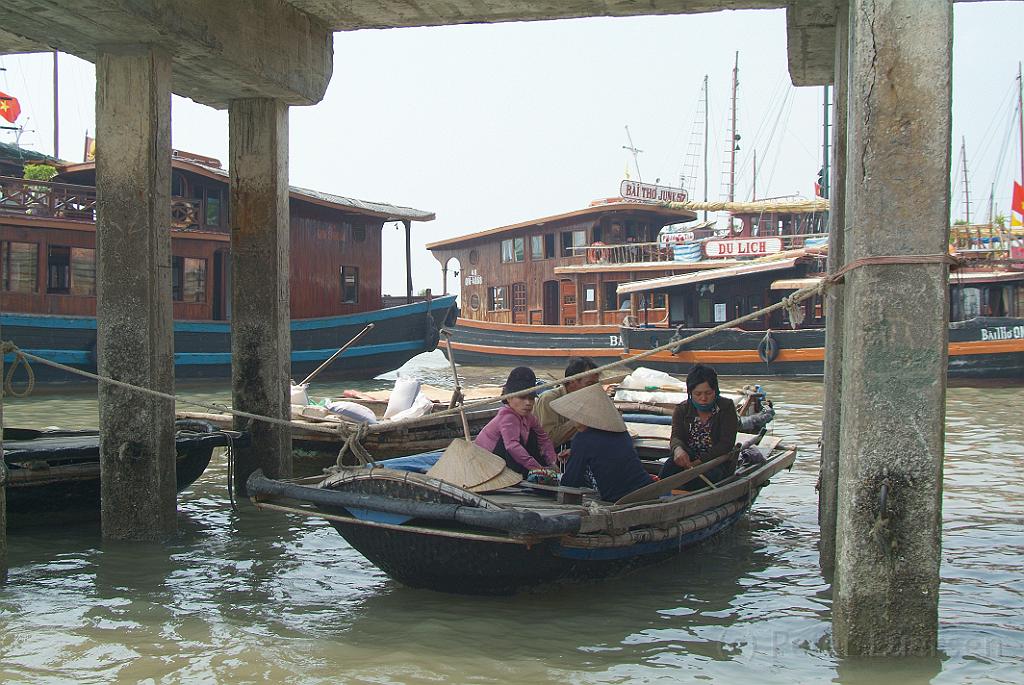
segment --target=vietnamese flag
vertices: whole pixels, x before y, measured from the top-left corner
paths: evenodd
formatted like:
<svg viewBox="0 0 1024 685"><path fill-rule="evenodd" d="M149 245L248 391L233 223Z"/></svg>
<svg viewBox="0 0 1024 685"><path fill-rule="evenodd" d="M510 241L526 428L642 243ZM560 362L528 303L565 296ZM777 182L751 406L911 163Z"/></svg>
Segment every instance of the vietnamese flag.
<svg viewBox="0 0 1024 685"><path fill-rule="evenodd" d="M1014 181L1014 185L1012 198L1011 209L1016 212L1024 216L1024 186Z"/></svg>
<svg viewBox="0 0 1024 685"><path fill-rule="evenodd" d="M0 115L10 123L14 123L20 114L20 105L17 99L0 92Z"/></svg>

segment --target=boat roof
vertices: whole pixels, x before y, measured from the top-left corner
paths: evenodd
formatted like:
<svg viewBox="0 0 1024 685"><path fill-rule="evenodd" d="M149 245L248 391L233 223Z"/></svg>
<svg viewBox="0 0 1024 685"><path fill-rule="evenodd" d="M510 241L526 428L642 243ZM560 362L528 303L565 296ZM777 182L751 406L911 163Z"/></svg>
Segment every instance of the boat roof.
<svg viewBox="0 0 1024 685"><path fill-rule="evenodd" d="M574 264L555 267L553 272L558 275L585 273L609 273L655 271L683 271L688 272L712 270L745 263L730 259L724 259L714 262L705 261L697 262L667 261L663 262L628 262L615 264L601 263Z"/></svg>
<svg viewBox="0 0 1024 685"><path fill-rule="evenodd" d="M619 295L662 290L702 282L713 281L766 272L789 269L793 267L802 259L808 256L823 256L823 253L811 252L804 250L795 250L783 253L769 261L756 260L740 264L703 271L625 283L616 288Z"/></svg>
<svg viewBox="0 0 1024 685"><path fill-rule="evenodd" d="M949 274L949 281L951 285L970 284L999 283L1011 281L1019 281L1024 280L1024 270L1020 271L954 271ZM782 279L771 282L770 290L797 290L819 284L822 278L802 278Z"/></svg>
<svg viewBox="0 0 1024 685"><path fill-rule="evenodd" d="M289 185L289 196L293 199L336 209L353 211L359 214L380 218L386 221L398 220L421 221L432 221L437 217L434 212L380 202L357 199ZM217 180L230 183L230 172L220 167L220 162L212 158L204 157L190 153L180 153L172 156L172 168L193 172ZM72 174L86 171L95 170L95 161L63 166L62 173Z"/></svg>
<svg viewBox="0 0 1024 685"><path fill-rule="evenodd" d="M43 162L55 165L64 164L60 159L13 144L0 142L0 159L32 163L36 163Z"/></svg>
<svg viewBox="0 0 1024 685"><path fill-rule="evenodd" d="M627 201L613 202L609 199L585 208L484 230L465 235L426 244L428 250L454 247L474 241L495 237L521 229L573 219L586 218L622 212L642 212L655 215L664 219L663 224L680 223L696 219L696 213L692 210L666 207L660 204Z"/></svg>

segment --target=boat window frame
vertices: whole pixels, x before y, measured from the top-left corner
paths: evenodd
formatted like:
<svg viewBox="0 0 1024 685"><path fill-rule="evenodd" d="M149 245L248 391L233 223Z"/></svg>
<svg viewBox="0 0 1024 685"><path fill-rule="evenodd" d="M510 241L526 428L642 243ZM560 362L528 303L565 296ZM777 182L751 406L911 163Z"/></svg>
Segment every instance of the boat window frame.
<svg viewBox="0 0 1024 685"><path fill-rule="evenodd" d="M3 240L0 244L0 271L2 271L2 282L0 288L3 292L27 294L39 293L39 243L34 242ZM10 288L11 280L11 245L22 245L27 246L31 249L20 250L17 252L32 255L31 260L32 270L31 289L27 290ZM27 278L23 279L19 278L18 282L30 283Z"/></svg>
<svg viewBox="0 0 1024 685"><path fill-rule="evenodd" d="M508 290L508 286L504 285L488 286L487 308L489 312L509 311ZM502 306L498 308L499 300Z"/></svg>

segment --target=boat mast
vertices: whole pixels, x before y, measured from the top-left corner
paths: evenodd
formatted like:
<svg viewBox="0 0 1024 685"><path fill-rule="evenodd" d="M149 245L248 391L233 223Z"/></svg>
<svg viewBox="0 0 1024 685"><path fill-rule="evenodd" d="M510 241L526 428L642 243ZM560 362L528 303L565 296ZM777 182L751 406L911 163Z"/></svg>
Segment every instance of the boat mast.
<svg viewBox="0 0 1024 685"><path fill-rule="evenodd" d="M708 75L706 74L704 78L703 89L704 123L703 163L703 200L706 204L708 200L708 122L709 118L708 113ZM705 208L704 213L704 221L707 222L708 218L708 212Z"/></svg>
<svg viewBox="0 0 1024 685"><path fill-rule="evenodd" d="M968 176L966 154L966 149L965 136L962 140L961 157L964 182L965 212L965 218L966 224L970 225L970 206L969 191Z"/></svg>
<svg viewBox="0 0 1024 685"><path fill-rule="evenodd" d="M59 106L58 75L58 51L54 49L53 54L53 151L53 155L55 159L59 159L59 116L58 118Z"/></svg>
<svg viewBox="0 0 1024 685"><path fill-rule="evenodd" d="M642 182L642 178L638 164L638 154L644 152L637 148L636 148L632 140L628 125L626 125L625 128L629 144L628 146L623 146L623 149L629 150L632 154L634 161L635 168L637 173L638 181Z"/></svg>
<svg viewBox="0 0 1024 685"><path fill-rule="evenodd" d="M753 166L752 173L753 177L752 186L752 196L751 200L756 202L756 190L757 168L757 157L756 148L753 151Z"/></svg>
<svg viewBox="0 0 1024 685"><path fill-rule="evenodd" d="M830 155L829 110L830 99L829 90L829 85L825 84L823 91L823 157L821 187L821 197L826 198L830 197Z"/></svg>
<svg viewBox="0 0 1024 685"><path fill-rule="evenodd" d="M733 75L731 106L731 131L730 154L729 188L728 197L729 202L735 202L735 164L737 141L740 139L736 132L737 124L737 113L736 109L737 103L738 75L738 51L736 51Z"/></svg>
<svg viewBox="0 0 1024 685"><path fill-rule="evenodd" d="M1018 62L1018 106L1019 122L1020 144L1021 174L1021 184L1024 185L1024 79L1022 79L1021 62Z"/></svg>

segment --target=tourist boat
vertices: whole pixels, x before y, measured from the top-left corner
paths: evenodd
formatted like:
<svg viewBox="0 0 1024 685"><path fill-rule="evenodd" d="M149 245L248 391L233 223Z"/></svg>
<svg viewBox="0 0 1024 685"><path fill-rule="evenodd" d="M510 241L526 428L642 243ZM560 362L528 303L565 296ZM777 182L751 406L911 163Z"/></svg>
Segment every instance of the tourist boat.
<svg viewBox="0 0 1024 685"><path fill-rule="evenodd" d="M73 521L99 514L100 498L100 465L99 430L26 429L5 427L3 431L3 462L7 469L6 494L9 523L12 527L59 520ZM177 492L186 489L201 476L209 464L214 449L218 447L245 446L249 440L246 433L221 430L207 423L196 421L176 421L175 426Z"/></svg>
<svg viewBox="0 0 1024 685"><path fill-rule="evenodd" d="M780 301L797 290L818 283L826 271L827 247L798 249L712 271L624 284L617 292L624 297L649 297L656 292L670 299L668 326L648 327L627 321L621 328L624 355L637 354L689 336ZM950 310L948 376L952 378L1024 378L1024 269L983 261L957 268L950 275ZM695 363L712 364L721 375L822 375L825 355L825 322L822 298L817 296L798 305L797 321L792 321L786 308L719 332L688 345L663 350L643 359L643 364L671 373L683 373Z"/></svg>
<svg viewBox="0 0 1024 685"><path fill-rule="evenodd" d="M777 439L761 450L766 461L739 468L734 476L690 493L671 490L671 483L633 493L617 503L601 502L594 491L520 485L481 495L417 472L390 468L387 462L371 468L341 468L324 478L290 482L269 479L256 471L246 485L257 507L316 516L327 520L355 549L396 580L408 586L465 594L508 594L553 582L601 578L670 557L733 526L748 511L771 477L794 464L796 449L778 446ZM285 499L313 505L314 509L290 506Z"/></svg>
<svg viewBox="0 0 1024 685"><path fill-rule="evenodd" d="M385 308L381 291L382 251L381 230L387 222L402 222L408 232L413 221L431 221L435 216L427 211L353 199L292 186L290 193L290 292L292 373L296 379L307 375L371 322L375 326L323 372L325 378L368 378L396 368L415 355L435 349L440 328L455 318L455 297L406 297L403 305ZM71 164L30 157L29 161L49 161L61 171L54 182L31 181L11 176L0 176L0 256L3 266L2 293L4 304L0 322L5 339L38 356L88 371L96 369L95 163ZM180 379L230 378L230 291L229 176L215 159L174 150L172 157L171 246L171 283L174 319L175 374ZM73 382L82 378L39 364L32 366L38 382ZM0 145L0 158L22 160L27 152L10 145Z"/></svg>
<svg viewBox="0 0 1024 685"><path fill-rule="evenodd" d="M695 273L736 265L758 251L779 251L823 239L827 225L827 200L733 203L734 238L750 238L770 232L771 238L760 238L756 247L748 241L741 252L714 249L729 242L719 239L710 222L681 225L696 220L696 212L705 204L648 202L622 197L598 201L586 208L427 244L441 265L446 291L449 269L459 277L461 310L452 331L450 346L461 365L564 365L570 356L587 355L602 364L622 359L622 322L626 319L656 328L668 326L670 301L660 291L645 299L619 295L619 287L630 282ZM645 185L622 183L626 194ZM447 354L449 342L442 340L438 346Z"/></svg>

